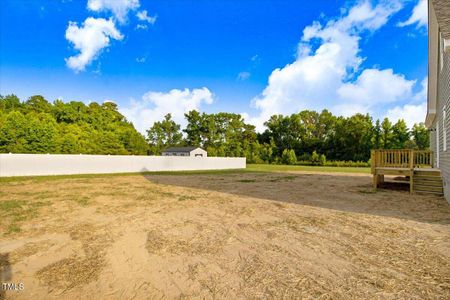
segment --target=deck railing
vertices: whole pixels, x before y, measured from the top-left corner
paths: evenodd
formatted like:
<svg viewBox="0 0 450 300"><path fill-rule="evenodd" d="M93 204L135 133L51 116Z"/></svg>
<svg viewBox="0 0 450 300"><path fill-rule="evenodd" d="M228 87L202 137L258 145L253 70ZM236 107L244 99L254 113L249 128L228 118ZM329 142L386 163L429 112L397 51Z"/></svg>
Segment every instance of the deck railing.
<svg viewBox="0 0 450 300"><path fill-rule="evenodd" d="M381 150L372 150L371 157L371 165L373 170L378 167L393 168L417 168L426 167L433 168L433 155L432 151L426 150L419 150L397 149L383 149Z"/></svg>

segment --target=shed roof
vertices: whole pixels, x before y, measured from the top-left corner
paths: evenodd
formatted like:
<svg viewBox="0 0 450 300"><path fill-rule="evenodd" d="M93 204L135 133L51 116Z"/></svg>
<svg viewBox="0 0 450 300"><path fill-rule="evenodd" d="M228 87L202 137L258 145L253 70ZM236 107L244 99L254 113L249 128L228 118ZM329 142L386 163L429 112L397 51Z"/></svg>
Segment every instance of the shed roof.
<svg viewBox="0 0 450 300"><path fill-rule="evenodd" d="M190 147L170 147L164 150L163 152L190 152L200 147L188 146Z"/></svg>
<svg viewBox="0 0 450 300"><path fill-rule="evenodd" d="M430 0L433 4L435 11L440 30L442 34L442 36L446 39L450 39L450 1L448 0Z"/></svg>

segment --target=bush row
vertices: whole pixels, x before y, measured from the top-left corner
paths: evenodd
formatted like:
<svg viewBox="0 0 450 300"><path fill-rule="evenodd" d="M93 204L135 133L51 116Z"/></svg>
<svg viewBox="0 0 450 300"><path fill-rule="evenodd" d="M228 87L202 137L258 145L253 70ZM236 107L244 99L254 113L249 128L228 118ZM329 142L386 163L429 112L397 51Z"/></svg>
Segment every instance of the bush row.
<svg viewBox="0 0 450 300"><path fill-rule="evenodd" d="M362 161L327 161L325 154L319 154L315 151L311 154L307 153L303 154L298 157L295 154L294 150L290 149L285 149L282 154L281 159L274 162L278 164L297 165L324 166L337 167L370 167L370 160L366 162Z"/></svg>

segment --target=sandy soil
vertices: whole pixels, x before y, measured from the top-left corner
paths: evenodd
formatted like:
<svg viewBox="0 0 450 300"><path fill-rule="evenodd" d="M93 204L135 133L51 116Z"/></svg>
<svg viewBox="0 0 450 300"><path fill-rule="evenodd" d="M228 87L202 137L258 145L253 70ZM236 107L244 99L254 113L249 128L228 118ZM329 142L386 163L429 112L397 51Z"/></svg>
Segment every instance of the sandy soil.
<svg viewBox="0 0 450 300"><path fill-rule="evenodd" d="M0 184L0 282L24 283L24 290L0 292L0 299L121 299L226 298L233 299L256 298L355 299L376 298L399 299L450 299L450 207L444 199L425 195L410 195L404 191L381 190L374 192L370 186L370 177L344 174L231 173L227 174L128 176L6 182Z"/></svg>

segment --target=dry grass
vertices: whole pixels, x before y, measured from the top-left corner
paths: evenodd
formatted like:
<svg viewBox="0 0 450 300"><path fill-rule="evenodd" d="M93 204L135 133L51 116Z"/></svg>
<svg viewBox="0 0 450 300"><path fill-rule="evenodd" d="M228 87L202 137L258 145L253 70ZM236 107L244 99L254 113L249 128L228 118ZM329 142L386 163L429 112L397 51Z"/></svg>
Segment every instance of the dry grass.
<svg viewBox="0 0 450 300"><path fill-rule="evenodd" d="M69 235L73 241L79 241L82 245L82 251L71 256L48 265L36 272L36 276L41 282L54 288L66 290L86 284L98 279L101 272L106 263L105 258L105 247L112 242L110 235L103 229L96 228L89 224L81 224L70 231Z"/></svg>
<svg viewBox="0 0 450 300"><path fill-rule="evenodd" d="M410 195L403 191L373 191L370 187L370 177L348 175L261 173L123 176L0 182L0 279L25 283L25 292L5 295L20 299L35 298L63 297L67 299L94 298L276 298L353 299L376 298L407 299L450 299L450 207L442 198L420 195ZM7 271L13 276L6 278Z"/></svg>
<svg viewBox="0 0 450 300"><path fill-rule="evenodd" d="M146 246L147 251L151 254L161 255L166 253L170 255L187 255L192 256L208 254L215 254L221 251L226 243L227 240L230 236L230 232L228 232L219 228L213 228L196 224L194 233L191 235L186 232L182 236L176 235L165 236L161 231L157 231L155 230L148 232Z"/></svg>

